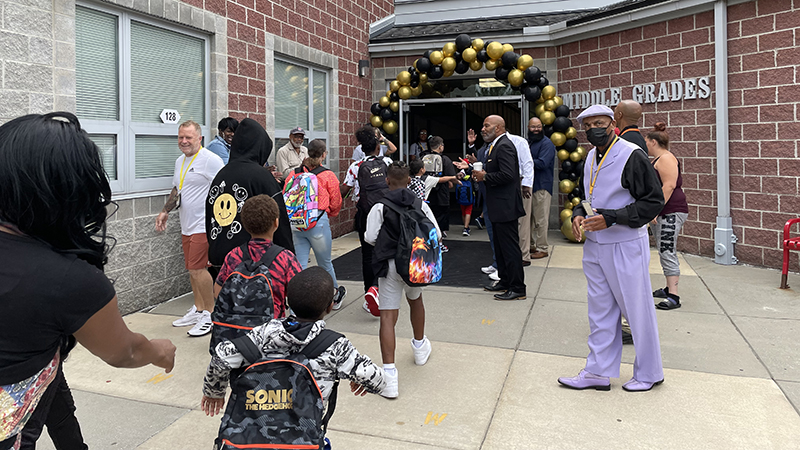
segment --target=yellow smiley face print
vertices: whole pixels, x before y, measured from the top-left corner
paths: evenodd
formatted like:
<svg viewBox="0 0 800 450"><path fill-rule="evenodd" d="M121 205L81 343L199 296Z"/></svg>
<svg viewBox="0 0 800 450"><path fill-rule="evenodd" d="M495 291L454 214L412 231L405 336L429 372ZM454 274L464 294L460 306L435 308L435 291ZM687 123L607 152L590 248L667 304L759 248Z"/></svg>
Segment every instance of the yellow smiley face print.
<svg viewBox="0 0 800 450"><path fill-rule="evenodd" d="M213 210L214 216L220 226L229 226L234 220L237 213L237 203L232 195L225 193L217 198L213 206Z"/></svg>

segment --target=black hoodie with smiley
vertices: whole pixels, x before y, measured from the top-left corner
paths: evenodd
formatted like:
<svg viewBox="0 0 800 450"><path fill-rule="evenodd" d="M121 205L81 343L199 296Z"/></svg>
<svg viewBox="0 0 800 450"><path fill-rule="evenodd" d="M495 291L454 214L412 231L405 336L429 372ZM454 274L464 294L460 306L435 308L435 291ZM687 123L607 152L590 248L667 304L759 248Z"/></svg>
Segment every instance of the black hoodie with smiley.
<svg viewBox="0 0 800 450"><path fill-rule="evenodd" d="M280 215L279 226L274 235L274 242L279 245L294 252L291 230L283 199L281 186L269 171L264 166L273 148L273 143L264 128L254 120L246 118L238 126L231 145L229 162L216 176L211 185L206 204L206 232L209 244L209 260L213 266L221 266L228 252L250 240L250 235L243 228L240 216L242 204L250 197L263 194L269 195L277 202Z"/></svg>

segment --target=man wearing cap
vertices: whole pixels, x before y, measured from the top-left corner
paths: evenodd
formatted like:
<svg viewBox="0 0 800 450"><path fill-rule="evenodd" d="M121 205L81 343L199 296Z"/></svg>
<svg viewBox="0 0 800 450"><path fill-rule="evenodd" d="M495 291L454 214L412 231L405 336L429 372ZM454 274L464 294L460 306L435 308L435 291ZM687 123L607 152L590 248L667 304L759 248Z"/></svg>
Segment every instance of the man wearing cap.
<svg viewBox="0 0 800 450"><path fill-rule="evenodd" d="M663 209L664 199L658 178L647 157L637 146L614 135L614 113L608 106L596 105L585 110L576 120L581 123L589 141L595 148L588 153L582 178L590 212L580 205L573 209L572 230L577 239L582 240L584 230L586 241L583 250L583 268L587 280L590 333L588 339L589 353L585 367L577 376L558 378L559 383L573 389L610 390L610 379L619 377L622 348L621 314L625 314L630 324L636 352L632 379L621 385L625 391L647 391L664 381L663 371L655 309L650 299L652 290L649 273L650 250L646 225Z"/></svg>
<svg viewBox="0 0 800 450"><path fill-rule="evenodd" d="M278 150L276 157L277 170L282 174L284 180L295 169L301 166L304 159L308 157L308 150L303 144L305 136L305 132L302 128L298 127L291 130L289 137L289 142Z"/></svg>

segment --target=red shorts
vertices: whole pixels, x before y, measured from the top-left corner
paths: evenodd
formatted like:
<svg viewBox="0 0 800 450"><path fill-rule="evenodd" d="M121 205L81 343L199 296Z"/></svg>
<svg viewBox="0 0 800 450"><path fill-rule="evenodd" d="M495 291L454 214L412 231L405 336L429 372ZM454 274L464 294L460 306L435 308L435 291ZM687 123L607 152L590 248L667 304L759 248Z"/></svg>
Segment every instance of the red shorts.
<svg viewBox="0 0 800 450"><path fill-rule="evenodd" d="M471 215L472 213L473 205L471 204L469 205L460 205L462 216Z"/></svg>
<svg viewBox="0 0 800 450"><path fill-rule="evenodd" d="M185 261L185 268L188 270L196 270L208 268L208 251L209 247L206 234L204 233L200 233L189 236L182 235L182 244Z"/></svg>

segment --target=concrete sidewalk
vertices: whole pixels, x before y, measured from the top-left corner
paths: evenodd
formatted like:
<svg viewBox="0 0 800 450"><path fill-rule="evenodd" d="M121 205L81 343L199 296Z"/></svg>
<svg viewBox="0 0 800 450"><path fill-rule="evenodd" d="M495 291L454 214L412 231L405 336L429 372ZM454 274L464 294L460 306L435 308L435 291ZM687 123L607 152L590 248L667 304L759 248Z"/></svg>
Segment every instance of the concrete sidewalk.
<svg viewBox="0 0 800 450"><path fill-rule="evenodd" d="M681 296L684 307L670 311L657 311L666 382L649 393L625 393L620 385L631 377L634 347L625 345L621 378L612 380L611 392L571 391L557 385L557 377L575 375L584 365L587 349L586 283L581 268L582 247L552 232L550 256L525 268L528 300L500 303L480 289L424 288L428 334L434 349L427 366L414 366L409 342L411 331L405 306L398 324L397 366L400 374L400 397L392 401L373 395L355 398L344 383L328 433L335 450L409 449L800 449L800 296L794 290L779 291L779 271L741 266L722 267L703 257L681 256ZM188 338L185 328L173 328L170 322L190 308L191 296L181 297L151 310L124 317L130 328L152 338L171 338L178 348L175 371L167 376L152 366L133 370L111 368L79 346L65 364L66 375L74 393L86 442L94 449L211 449L220 418L207 418L199 409L202 380L209 359L207 338ZM328 327L346 334L358 349L380 363L378 320L363 312L360 283L344 282L349 290L344 307L327 318ZM349 235L333 242L336 256L358 247L357 237ZM654 288L664 284L656 253L652 254L650 271ZM473 230L472 240L486 239L485 231ZM800 276L792 274L788 283L800 287ZM54 448L45 435L38 448Z"/></svg>

